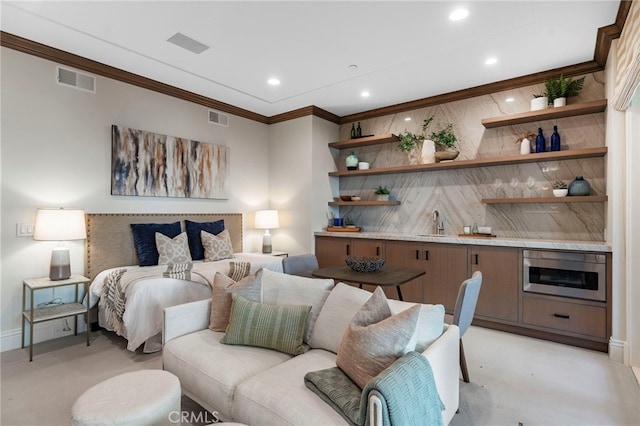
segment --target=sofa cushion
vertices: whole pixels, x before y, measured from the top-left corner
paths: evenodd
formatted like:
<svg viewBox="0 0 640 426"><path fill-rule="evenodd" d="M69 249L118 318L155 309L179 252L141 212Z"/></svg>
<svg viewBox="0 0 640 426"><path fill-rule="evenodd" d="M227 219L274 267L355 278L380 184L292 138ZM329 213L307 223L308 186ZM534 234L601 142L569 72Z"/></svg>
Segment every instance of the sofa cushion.
<svg viewBox="0 0 640 426"><path fill-rule="evenodd" d="M368 382L406 353L415 349L416 341L414 337L420 312L417 305L392 316L384 293L381 287L377 287L370 299L366 302L356 314L346 331L337 354L336 363L360 388L364 388Z"/></svg>
<svg viewBox="0 0 640 426"><path fill-rule="evenodd" d="M237 294L249 300L260 302L262 299L262 288L261 279L263 270L259 269L255 274L251 274L241 280L236 282L231 278L221 273L217 272L213 280L210 319L209 329L215 331L225 332L228 325L232 302L232 294Z"/></svg>
<svg viewBox="0 0 640 426"><path fill-rule="evenodd" d="M234 421L254 425L303 425L307 426L346 425L347 422L304 384L304 376L309 372L327 368L335 367L335 354L322 350L311 350L271 369L263 371L238 385L236 390L232 412Z"/></svg>
<svg viewBox="0 0 640 426"><path fill-rule="evenodd" d="M231 345L243 345L263 347L294 355L298 355L304 352L309 348L303 345L304 330L312 306L294 305L274 305L251 301L237 295L233 295L233 300L229 322L225 335L220 342Z"/></svg>
<svg viewBox="0 0 640 426"><path fill-rule="evenodd" d="M320 311L334 285L333 279L318 279L303 277L265 270L262 276L262 302L279 305L311 305L311 310L307 326L305 332L305 343L309 340L310 331L313 329Z"/></svg>
<svg viewBox="0 0 640 426"><path fill-rule="evenodd" d="M420 315L418 321L418 326L416 332L416 345L415 350L422 353L431 344L444 332L444 325L445 309L443 305L439 304L419 304L420 308ZM416 305L415 303L401 301L388 299L389 306L393 315L397 314Z"/></svg>
<svg viewBox="0 0 640 426"><path fill-rule="evenodd" d="M189 249L187 239L187 234L184 232L173 238L168 237L156 231L155 236L156 247L159 255L158 262L159 265L174 263L180 263L191 262L192 260Z"/></svg>
<svg viewBox="0 0 640 426"><path fill-rule="evenodd" d="M204 250L204 261L206 262L215 261L233 258L233 249L229 231L225 229L217 235L212 234L203 230L201 232L201 239Z"/></svg>
<svg viewBox="0 0 640 426"><path fill-rule="evenodd" d="M196 397L199 403L204 404L208 410L216 410L224 417L230 418L235 388L241 383L290 359L291 355L268 349L246 346L236 346L224 345L219 342L224 334L206 329L176 338L166 343L163 348L163 368L179 377L183 391L187 395ZM284 392L276 396L280 398L288 393Z"/></svg>

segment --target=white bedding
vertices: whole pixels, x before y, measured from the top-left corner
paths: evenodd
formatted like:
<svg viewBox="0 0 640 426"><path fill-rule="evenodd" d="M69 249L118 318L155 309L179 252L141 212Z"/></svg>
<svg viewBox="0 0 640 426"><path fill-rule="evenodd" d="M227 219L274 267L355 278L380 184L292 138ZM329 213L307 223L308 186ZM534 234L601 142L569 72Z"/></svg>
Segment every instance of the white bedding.
<svg viewBox="0 0 640 426"><path fill-rule="evenodd" d="M211 281L217 271L228 275L230 261L247 261L251 263L251 273L263 268L282 273L282 257L251 253L235 253L235 258L212 262L204 262L196 261L199 271L206 271L207 281L197 274L193 274L193 281L157 277L141 279L131 284L125 294L125 312L123 316L124 330L123 336L128 340L127 349L134 351L142 344L149 340L144 349L145 352L153 352L160 349L161 338L150 339L162 332L163 308L211 297ZM90 298L90 308L98 303L106 276L112 271L121 267L102 271L95 278L91 284L89 292ZM100 326L112 331L99 311L98 316ZM129 270L142 269L145 267L133 266L124 266Z"/></svg>

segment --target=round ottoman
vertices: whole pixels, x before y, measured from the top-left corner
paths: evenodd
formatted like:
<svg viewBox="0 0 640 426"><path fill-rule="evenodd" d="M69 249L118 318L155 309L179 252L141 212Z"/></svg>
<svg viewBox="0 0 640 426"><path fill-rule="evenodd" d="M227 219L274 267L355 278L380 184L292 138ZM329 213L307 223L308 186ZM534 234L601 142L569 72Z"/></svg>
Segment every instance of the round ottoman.
<svg viewBox="0 0 640 426"><path fill-rule="evenodd" d="M83 393L75 402L72 408L72 425L174 425L180 423L181 398L181 389L179 379L171 373L161 370L140 370L119 375L106 380L92 387Z"/></svg>

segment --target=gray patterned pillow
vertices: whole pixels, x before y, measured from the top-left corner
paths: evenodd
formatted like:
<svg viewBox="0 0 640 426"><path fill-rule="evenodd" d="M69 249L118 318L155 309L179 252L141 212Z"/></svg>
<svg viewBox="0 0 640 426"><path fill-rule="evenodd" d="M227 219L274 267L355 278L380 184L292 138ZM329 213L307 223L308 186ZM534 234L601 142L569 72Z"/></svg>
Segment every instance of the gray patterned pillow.
<svg viewBox="0 0 640 426"><path fill-rule="evenodd" d="M204 249L204 262L233 258L233 249L230 237L229 231L225 229L217 235L215 235L203 230L201 232L201 238Z"/></svg>
<svg viewBox="0 0 640 426"><path fill-rule="evenodd" d="M251 267L251 263L246 261L242 261L238 262L230 261L230 270L228 276L233 280L237 282L249 275Z"/></svg>
<svg viewBox="0 0 640 426"><path fill-rule="evenodd" d="M181 233L173 239L157 232L155 234L156 247L159 254L158 264L181 263L192 261L188 244L188 240L186 232Z"/></svg>

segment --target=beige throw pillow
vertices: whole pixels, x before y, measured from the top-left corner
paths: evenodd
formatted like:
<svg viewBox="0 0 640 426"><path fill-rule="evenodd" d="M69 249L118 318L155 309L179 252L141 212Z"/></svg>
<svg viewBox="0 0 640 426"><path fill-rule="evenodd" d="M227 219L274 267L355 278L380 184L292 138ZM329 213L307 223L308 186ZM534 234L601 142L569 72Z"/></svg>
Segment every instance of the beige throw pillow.
<svg viewBox="0 0 640 426"><path fill-rule="evenodd" d="M159 255L158 262L159 265L173 263L183 263L192 261L188 244L188 240L186 232L180 234L173 238L168 237L156 231L155 236L156 247Z"/></svg>
<svg viewBox="0 0 640 426"><path fill-rule="evenodd" d="M364 388L367 383L399 358L406 353L415 349L415 335L420 307L416 305L396 315L392 316L387 300L382 290L379 286L370 298L355 315L344 336L337 354L336 363L360 388Z"/></svg>
<svg viewBox="0 0 640 426"><path fill-rule="evenodd" d="M232 294L237 294L249 300L258 302L262 302L262 285L261 281L262 273L262 269L259 269L255 274L251 274L237 282L222 273L217 272L213 281L211 307L209 330L225 332L228 325L232 302Z"/></svg>
<svg viewBox="0 0 640 426"><path fill-rule="evenodd" d="M212 234L203 230L201 232L201 239L204 250L204 261L207 262L233 258L233 249L229 231L225 229L217 235Z"/></svg>

